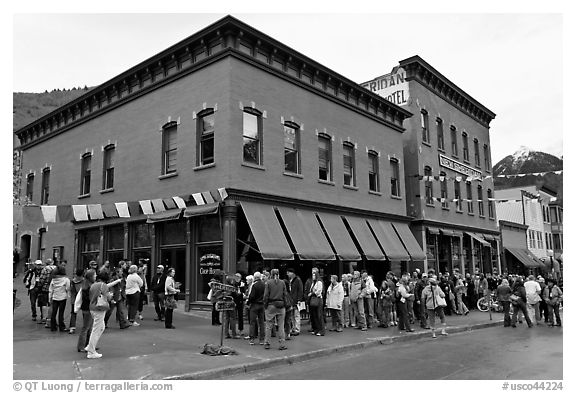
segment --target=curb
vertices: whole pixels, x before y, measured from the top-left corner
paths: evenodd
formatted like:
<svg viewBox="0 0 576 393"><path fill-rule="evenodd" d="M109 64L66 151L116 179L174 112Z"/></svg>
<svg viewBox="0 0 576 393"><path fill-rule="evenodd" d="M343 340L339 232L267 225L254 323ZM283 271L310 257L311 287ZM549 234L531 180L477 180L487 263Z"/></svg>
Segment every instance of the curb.
<svg viewBox="0 0 576 393"><path fill-rule="evenodd" d="M225 377L257 371L282 365L288 365L334 354L340 354L360 350L379 345L388 345L396 343L403 343L417 340L430 336L429 331L424 331L411 334L401 335L389 337L372 338L362 342L349 344L286 356L243 364L223 367L209 370L200 371L162 378L166 380L202 380L219 379ZM502 324L502 321L493 321L489 322L481 323L471 325L448 327L447 330L450 333L459 333L497 326Z"/></svg>

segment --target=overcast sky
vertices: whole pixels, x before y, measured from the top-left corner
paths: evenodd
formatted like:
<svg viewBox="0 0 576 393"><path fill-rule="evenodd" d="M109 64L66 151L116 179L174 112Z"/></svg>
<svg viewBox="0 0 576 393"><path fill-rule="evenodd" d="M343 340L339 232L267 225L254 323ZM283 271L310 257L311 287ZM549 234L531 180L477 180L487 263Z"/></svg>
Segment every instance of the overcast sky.
<svg viewBox="0 0 576 393"><path fill-rule="evenodd" d="M491 143L493 164L522 146L562 156L562 87L562 14L383 14L254 14L232 13L235 17L356 82L361 83L388 72L401 60L417 54L498 116L491 122ZM13 58L13 92L42 92L46 90L98 85L216 21L227 14L18 14L14 15Z"/></svg>

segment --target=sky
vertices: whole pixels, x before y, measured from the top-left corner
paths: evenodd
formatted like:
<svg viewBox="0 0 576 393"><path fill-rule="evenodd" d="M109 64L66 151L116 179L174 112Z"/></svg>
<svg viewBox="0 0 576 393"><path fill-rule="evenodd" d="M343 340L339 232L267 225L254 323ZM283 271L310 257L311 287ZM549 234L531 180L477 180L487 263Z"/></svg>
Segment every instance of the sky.
<svg viewBox="0 0 576 393"><path fill-rule="evenodd" d="M561 14L475 13L377 14L306 14L278 13L266 14L232 13L235 17L352 80L361 83L388 72L401 60L418 54L449 79L497 115L491 124L492 162L496 162L523 146L559 156L563 155L562 120L562 30L563 18ZM13 59L13 92L42 92L46 90L99 85L223 17L227 13L149 14L118 14L85 13L81 14L14 14Z"/></svg>

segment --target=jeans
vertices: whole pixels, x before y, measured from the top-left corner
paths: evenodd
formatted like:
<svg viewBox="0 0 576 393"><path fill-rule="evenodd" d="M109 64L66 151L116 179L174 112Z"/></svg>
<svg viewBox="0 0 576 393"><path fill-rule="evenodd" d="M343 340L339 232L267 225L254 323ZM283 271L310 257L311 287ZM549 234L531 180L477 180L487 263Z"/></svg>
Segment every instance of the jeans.
<svg viewBox="0 0 576 393"><path fill-rule="evenodd" d="M301 319L300 310L298 309L298 305L296 304L293 308L291 314L290 313L292 325L292 332L295 333L300 333L301 325Z"/></svg>
<svg viewBox="0 0 576 393"><path fill-rule="evenodd" d="M534 304L527 303L527 310L529 314L532 321L536 321L537 324L539 324L541 320L540 309L540 303L538 302Z"/></svg>
<svg viewBox="0 0 576 393"><path fill-rule="evenodd" d="M31 305L32 317L35 318L37 317L37 310L36 306L38 294L38 291L34 289L33 289L29 291L30 303ZM43 315L40 316L43 317Z"/></svg>
<svg viewBox="0 0 576 393"><path fill-rule="evenodd" d="M164 318L166 328L171 328L173 325L173 313L174 309L168 308L166 308L165 311L165 320Z"/></svg>
<svg viewBox="0 0 576 393"><path fill-rule="evenodd" d="M440 319L440 321L442 324L444 328L446 324L445 319L444 308L440 306L433 309L427 309L428 318L430 322L430 326L432 330L435 330L435 318L437 314Z"/></svg>
<svg viewBox="0 0 576 393"><path fill-rule="evenodd" d="M366 297L368 298L364 298L364 306L367 324L368 327L372 327L374 324L375 319L374 316L374 299L370 297Z"/></svg>
<svg viewBox="0 0 576 393"><path fill-rule="evenodd" d="M561 326L561 322L560 313L559 309L560 305L558 302L557 304L553 305L548 304L548 306L549 324L552 325L556 324L557 326ZM554 315L556 319L555 323L554 321Z"/></svg>
<svg viewBox="0 0 576 393"><path fill-rule="evenodd" d="M504 327L507 327L511 325L510 309L510 305L511 305L510 301L500 301L503 307L504 317Z"/></svg>
<svg viewBox="0 0 576 393"><path fill-rule="evenodd" d="M359 327L366 327L366 321L364 313L364 303L363 298L359 298L355 301L351 301L351 306L353 318L352 320L352 324L355 324ZM354 318L354 316L357 319L356 324Z"/></svg>
<svg viewBox="0 0 576 393"><path fill-rule="evenodd" d="M98 342L105 329L104 319L106 311L96 311L90 310L93 320L93 324L88 346L86 351L89 353L95 353Z"/></svg>
<svg viewBox="0 0 576 393"><path fill-rule="evenodd" d="M212 315L211 313L212 319L212 325L219 325L220 323L220 312L216 310L216 304L214 303L212 303Z"/></svg>
<svg viewBox="0 0 576 393"><path fill-rule="evenodd" d="M126 300L128 308L128 318L130 322L134 322L138 309L140 293L141 292L137 292L133 294L127 294L126 296Z"/></svg>
<svg viewBox="0 0 576 393"><path fill-rule="evenodd" d="M70 315L69 328L71 329L75 329L76 327L77 313L71 311ZM73 303L72 306L71 304L72 308L73 308Z"/></svg>
<svg viewBox="0 0 576 393"><path fill-rule="evenodd" d="M84 350L84 348L88 345L91 334L93 323L93 319L90 311L86 311L82 310L82 325L78 339L77 347L78 351Z"/></svg>
<svg viewBox="0 0 576 393"><path fill-rule="evenodd" d="M406 302L397 301L396 306L397 304L398 320L398 326L399 330L410 330L409 316L408 313L407 306Z"/></svg>
<svg viewBox="0 0 576 393"><path fill-rule="evenodd" d="M241 301L238 303L236 303L236 309L237 317L238 329L239 331L243 331L244 327L244 316L243 311L244 307L244 303L245 302Z"/></svg>
<svg viewBox="0 0 576 393"><path fill-rule="evenodd" d="M352 318L351 311L350 299L347 295L343 300L343 314L344 326L350 326Z"/></svg>
<svg viewBox="0 0 576 393"><path fill-rule="evenodd" d="M517 321L518 313L521 310L525 317L527 323L530 328L532 326L532 322L528 314L526 303L524 303L521 299L517 301L517 304L514 304L513 307L514 310L512 318L512 326L515 326Z"/></svg>
<svg viewBox="0 0 576 393"><path fill-rule="evenodd" d="M105 319L105 326L108 326L108 322L110 317L116 312L116 319L119 323L121 330L127 327L130 325L127 318L127 311L125 301L126 300L122 299L111 305L110 309L106 312Z"/></svg>
<svg viewBox="0 0 576 393"><path fill-rule="evenodd" d="M230 328L232 331L232 335L235 336L237 335L236 324L236 309L232 310L223 311L223 319L225 335L226 337L230 336Z"/></svg>
<svg viewBox="0 0 576 393"><path fill-rule="evenodd" d="M138 311L140 314L143 310L143 307L144 303L148 304L147 299L147 295L144 287L140 287L139 297L138 302Z"/></svg>
<svg viewBox="0 0 576 393"><path fill-rule="evenodd" d="M318 333L325 334L324 318L323 311L323 306L321 302L319 306L310 306L310 315L311 327L314 333Z"/></svg>
<svg viewBox="0 0 576 393"><path fill-rule="evenodd" d="M165 309L164 303L165 295L164 293L159 293L153 292L153 300L155 308L156 313L159 320L163 320L164 319Z"/></svg>
<svg viewBox="0 0 576 393"><path fill-rule="evenodd" d="M381 315L380 326L388 327L390 325L390 321L391 305L387 300L386 303L381 302Z"/></svg>
<svg viewBox="0 0 576 393"><path fill-rule="evenodd" d="M284 325L285 337L289 337L290 333L292 332L293 322L293 314L295 309L297 313L297 307L287 307L284 321ZM280 325L279 328L281 328Z"/></svg>
<svg viewBox="0 0 576 393"><path fill-rule="evenodd" d="M264 308L263 304L252 304L250 307L250 335L249 333L251 339L256 339L258 334L259 341L263 342L265 337L265 332L264 321L265 315Z"/></svg>
<svg viewBox="0 0 576 393"><path fill-rule="evenodd" d="M66 305L66 299L62 300L52 300L51 326L51 330L56 331L59 327L60 331L64 331L66 328L64 321L64 313ZM57 313L58 315L58 322L56 318Z"/></svg>
<svg viewBox="0 0 576 393"><path fill-rule="evenodd" d="M457 297L458 305L458 312L462 314L469 312L469 311L462 299L463 294L461 293L459 293L455 296Z"/></svg>
<svg viewBox="0 0 576 393"><path fill-rule="evenodd" d="M543 313L545 321L545 322L549 322L549 308L545 301L543 299L540 303L540 307L541 316Z"/></svg>
<svg viewBox="0 0 576 393"><path fill-rule="evenodd" d="M335 329L340 329L343 327L342 316L342 310L338 309L329 309L331 317L332 323L332 328Z"/></svg>
<svg viewBox="0 0 576 393"><path fill-rule="evenodd" d="M286 313L285 308L277 308L273 305L269 304L265 311L266 326L265 327L265 343L270 344L271 333L274 326L275 320L277 318L279 328L277 333L281 347L285 341L285 333L283 328Z"/></svg>

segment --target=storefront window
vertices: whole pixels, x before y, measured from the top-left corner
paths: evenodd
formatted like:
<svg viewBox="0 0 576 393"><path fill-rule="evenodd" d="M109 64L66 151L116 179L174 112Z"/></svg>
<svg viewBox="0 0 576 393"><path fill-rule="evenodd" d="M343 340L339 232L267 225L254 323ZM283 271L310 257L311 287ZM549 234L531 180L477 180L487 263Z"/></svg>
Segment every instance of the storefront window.
<svg viewBox="0 0 576 393"><path fill-rule="evenodd" d="M100 230L97 228L94 229L86 230L79 232L80 248L80 266L84 268L88 267L90 261L93 260L99 262L100 234Z"/></svg>
<svg viewBox="0 0 576 393"><path fill-rule="evenodd" d="M149 284L152 273L151 266L151 252L152 238L151 233L152 229L152 225L144 223L134 224L132 228L133 243L131 259L134 263L139 263L141 260L147 269L145 276Z"/></svg>
<svg viewBox="0 0 576 393"><path fill-rule="evenodd" d="M218 215L209 215L207 216L202 216L198 218L199 231L198 242L202 243L203 242L218 241L222 240L222 232L220 224L220 219Z"/></svg>
<svg viewBox="0 0 576 393"><path fill-rule="evenodd" d="M162 245L179 244L185 244L186 240L186 221L179 221L177 222L166 222L163 227L162 236Z"/></svg>
<svg viewBox="0 0 576 393"><path fill-rule="evenodd" d="M196 298L197 301L208 301L207 296L210 289L208 285L210 279L214 278L214 271L222 269L222 245L208 245L206 246L197 246L197 258L196 265L198 269L197 273Z"/></svg>
<svg viewBox="0 0 576 393"><path fill-rule="evenodd" d="M151 225L143 223L134 225L133 229L134 237L134 242L133 248L150 247L151 245Z"/></svg>

